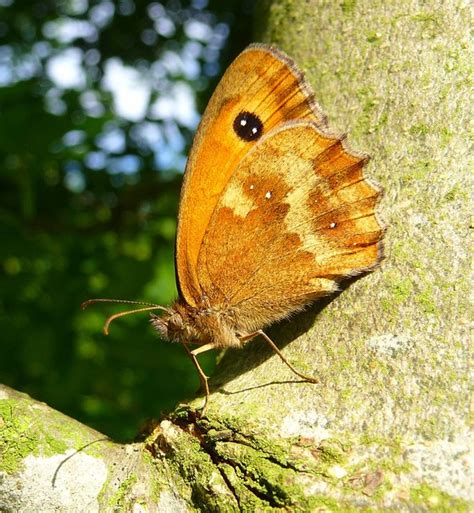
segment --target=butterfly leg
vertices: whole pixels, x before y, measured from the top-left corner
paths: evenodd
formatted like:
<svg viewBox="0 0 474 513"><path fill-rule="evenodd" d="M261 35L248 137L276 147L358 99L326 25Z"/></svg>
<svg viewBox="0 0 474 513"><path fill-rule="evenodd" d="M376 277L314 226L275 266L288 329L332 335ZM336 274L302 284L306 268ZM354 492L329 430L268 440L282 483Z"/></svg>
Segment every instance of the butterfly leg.
<svg viewBox="0 0 474 513"><path fill-rule="evenodd" d="M319 383L319 380L313 377L304 374L300 372L288 361L280 350L267 334L261 330L260 330L240 338L241 342L246 342L260 335L268 344L272 349L280 358L290 369L293 373L305 380L314 383Z"/></svg>
<svg viewBox="0 0 474 513"><path fill-rule="evenodd" d="M215 348L215 344L211 342L204 345L202 345L195 349L191 351L195 356L199 354Z"/></svg>
<svg viewBox="0 0 474 513"><path fill-rule="evenodd" d="M208 382L208 378L204 372L197 359L195 355L211 349L214 347L212 343L201 346L194 350L190 350L187 345L183 343L182 344L186 351L188 355L191 359L198 373L201 384L205 392L205 400L204 405L201 411L201 417L205 416L205 412L208 404L210 393Z"/></svg>

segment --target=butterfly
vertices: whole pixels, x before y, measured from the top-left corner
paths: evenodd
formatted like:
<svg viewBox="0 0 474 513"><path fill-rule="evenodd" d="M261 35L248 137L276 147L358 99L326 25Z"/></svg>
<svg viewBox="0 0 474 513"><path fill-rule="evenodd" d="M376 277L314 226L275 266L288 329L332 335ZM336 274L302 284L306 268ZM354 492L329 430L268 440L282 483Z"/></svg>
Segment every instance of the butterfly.
<svg viewBox="0 0 474 513"><path fill-rule="evenodd" d="M263 44L251 44L236 58L226 71L211 98L198 128L187 163L181 193L175 253L175 265L179 298L170 308L142 302L143 308L116 314L108 318L104 327L106 333L111 321L121 316L140 311L163 310L161 315L151 313L151 322L162 338L181 343L195 365L206 395L202 416L208 403L210 393L207 378L197 359L198 354L209 350L243 346L257 336L262 337L294 373L308 381L317 382L315 378L303 374L294 368L264 331L264 327L298 312L313 301L336 291L341 280L374 269L381 260L383 228L375 212L381 189L363 175L368 156L348 150L344 138L332 133L308 83L293 61L277 48ZM84 302L83 307L95 302L116 300L95 299Z"/></svg>

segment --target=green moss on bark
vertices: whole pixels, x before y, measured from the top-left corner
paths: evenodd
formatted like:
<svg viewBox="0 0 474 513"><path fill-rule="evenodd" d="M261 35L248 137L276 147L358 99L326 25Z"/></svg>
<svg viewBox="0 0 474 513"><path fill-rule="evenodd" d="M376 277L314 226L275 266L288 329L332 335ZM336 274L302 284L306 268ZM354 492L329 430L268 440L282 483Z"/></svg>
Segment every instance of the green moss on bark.
<svg viewBox="0 0 474 513"><path fill-rule="evenodd" d="M31 422L27 417L17 416L14 412L18 411L18 406L16 402L12 400L4 400L0 402L0 434L1 446L0 451L1 455L0 464L0 470L10 474L19 470L24 458L31 454L36 454L39 444L38 435L31 428Z"/></svg>

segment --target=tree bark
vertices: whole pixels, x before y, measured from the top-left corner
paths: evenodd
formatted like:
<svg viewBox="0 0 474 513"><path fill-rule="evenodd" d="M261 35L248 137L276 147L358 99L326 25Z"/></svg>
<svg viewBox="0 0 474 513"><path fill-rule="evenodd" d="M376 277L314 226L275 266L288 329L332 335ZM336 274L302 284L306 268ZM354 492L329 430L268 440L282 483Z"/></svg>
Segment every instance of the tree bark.
<svg viewBox="0 0 474 513"><path fill-rule="evenodd" d="M473 161L469 153L468 122L472 117L472 42L469 31L472 14L467 3L459 0L382 2L378 0L306 1L276 0L259 3L259 39L277 44L303 67L333 128L349 130L351 147L372 154L368 173L384 185L385 193L380 209L387 224L386 257L379 271L352 283L344 292L273 328L270 333L290 361L321 379L318 385L298 381L263 342L254 341L241 351L229 351L223 356L210 383L213 392L207 418L198 419L192 410L203 403L200 397L155 426L144 442L122 446L24 396L5 388L0 394L1 463L0 510L10 511L369 511L467 511L474 507L472 457L469 451L469 360L467 323L469 276L469 234L467 195Z"/></svg>

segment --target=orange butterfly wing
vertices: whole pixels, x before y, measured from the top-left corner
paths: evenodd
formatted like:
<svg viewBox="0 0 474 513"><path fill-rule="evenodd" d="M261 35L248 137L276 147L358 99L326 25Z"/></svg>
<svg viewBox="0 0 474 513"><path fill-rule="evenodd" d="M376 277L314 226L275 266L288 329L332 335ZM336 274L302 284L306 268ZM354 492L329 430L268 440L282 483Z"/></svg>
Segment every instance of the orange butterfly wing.
<svg viewBox="0 0 474 513"><path fill-rule="evenodd" d="M236 326L243 331L251 332L302 307L311 300L333 291L337 288L336 282L344 277L365 271L375 266L380 259L382 230L374 212L380 190L365 179L362 172L367 157L349 153L341 140L324 134L311 121L293 121L284 124L264 137L245 155L222 192L205 234L198 260L197 272L202 290L211 304L234 313Z"/></svg>
<svg viewBox="0 0 474 513"><path fill-rule="evenodd" d="M206 109L195 138L186 169L181 196L176 245L176 268L178 285L181 297L191 306L196 306L200 300L203 292L198 273L198 259L205 233L222 192L242 159L257 142L241 140L233 129L234 120L242 111L257 113L263 125L263 134L292 119L304 119L311 120L320 127L325 127L326 121L315 101L311 89L290 59L273 47L257 44L250 46L239 55L226 71L215 91Z"/></svg>

